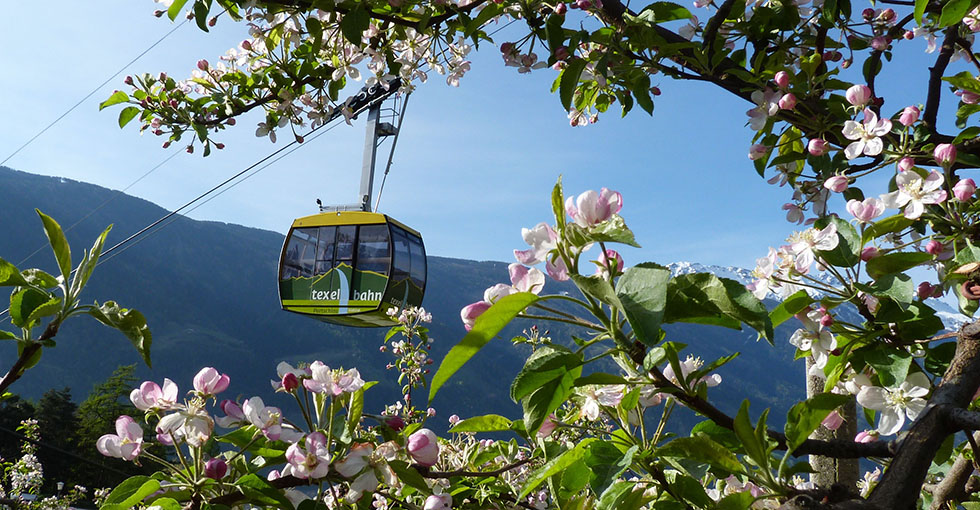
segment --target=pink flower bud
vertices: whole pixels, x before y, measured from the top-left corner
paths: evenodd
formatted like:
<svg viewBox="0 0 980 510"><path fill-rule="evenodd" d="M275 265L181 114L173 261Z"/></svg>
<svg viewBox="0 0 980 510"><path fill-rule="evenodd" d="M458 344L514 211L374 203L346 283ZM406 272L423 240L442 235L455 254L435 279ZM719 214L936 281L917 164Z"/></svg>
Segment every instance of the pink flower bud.
<svg viewBox="0 0 980 510"><path fill-rule="evenodd" d="M216 143L215 145L216 149L221 150L225 148L225 144L221 143Z"/></svg>
<svg viewBox="0 0 980 510"><path fill-rule="evenodd" d="M461 421L460 417L458 415L454 414L448 418L448 420L451 426L454 426Z"/></svg>
<svg viewBox="0 0 980 510"><path fill-rule="evenodd" d="M505 42L500 45L500 50L503 54L507 55L513 52L515 46L513 42Z"/></svg>
<svg viewBox="0 0 980 510"><path fill-rule="evenodd" d="M874 50L878 51L882 51L886 50L889 46L889 41L887 37L881 36L877 36L871 39L871 46Z"/></svg>
<svg viewBox="0 0 980 510"><path fill-rule="evenodd" d="M237 122L235 118L229 118L228 120L227 118L226 124L230 126L234 126L236 123Z"/></svg>
<svg viewBox="0 0 980 510"><path fill-rule="evenodd" d="M432 494L425 499L423 510L451 510L452 506L452 498L450 494Z"/></svg>
<svg viewBox="0 0 980 510"><path fill-rule="evenodd" d="M491 304L484 301L480 301L466 306L460 311L461 318L467 331L471 330L477 318L490 308Z"/></svg>
<svg viewBox="0 0 980 510"><path fill-rule="evenodd" d="M908 30L904 32L903 37L906 40L912 40L915 36L913 31L912 30Z"/></svg>
<svg viewBox="0 0 980 510"><path fill-rule="evenodd" d="M904 109L899 118L899 122L903 125L907 127L912 125L918 120L920 113L919 107L914 106L909 106Z"/></svg>
<svg viewBox="0 0 980 510"><path fill-rule="evenodd" d="M197 62L197 67L202 71L207 71L209 68L209 64L207 60L206 59L202 59Z"/></svg>
<svg viewBox="0 0 980 510"><path fill-rule="evenodd" d="M779 100L778 104L780 109L785 110L790 110L794 109L797 104L797 99L793 93L787 93Z"/></svg>
<svg viewBox="0 0 980 510"><path fill-rule="evenodd" d="M828 62L836 62L841 60L842 54L838 51L833 50L829 50L824 52L822 56L823 61Z"/></svg>
<svg viewBox="0 0 980 510"><path fill-rule="evenodd" d="M834 192L840 193L844 191L848 188L848 178L843 175L836 175L829 178L823 183L825 188Z"/></svg>
<svg viewBox="0 0 980 510"><path fill-rule="evenodd" d="M943 252L943 245L938 241L934 240L930 240L926 245L925 250L928 253L932 255L937 255Z"/></svg>
<svg viewBox="0 0 980 510"><path fill-rule="evenodd" d="M747 157L751 160L756 160L766 156L770 148L768 146L761 144L755 144L751 146Z"/></svg>
<svg viewBox="0 0 980 510"><path fill-rule="evenodd" d="M829 151L830 147L829 143L825 140L821 138L815 138L810 140L807 147L810 154L814 156L821 156L825 154Z"/></svg>
<svg viewBox="0 0 980 510"><path fill-rule="evenodd" d="M886 22L889 22L894 20L896 16L895 11L891 8L887 8L879 14L879 19Z"/></svg>
<svg viewBox="0 0 980 510"><path fill-rule="evenodd" d="M865 443L872 442L877 440L877 432L875 431L863 430L865 431L860 432L855 436L854 441L860 443Z"/></svg>
<svg viewBox="0 0 980 510"><path fill-rule="evenodd" d="M384 423L394 431L397 432L401 431L406 425L405 421L399 416L392 416L385 419Z"/></svg>
<svg viewBox="0 0 980 510"><path fill-rule="evenodd" d="M862 12L862 17L866 20L870 20L874 18L875 17L875 13L874 9L870 8L865 8Z"/></svg>
<svg viewBox="0 0 980 510"><path fill-rule="evenodd" d="M216 25L217 21L217 17L213 17L208 20L208 25L209 27L213 27Z"/></svg>
<svg viewBox="0 0 980 510"><path fill-rule="evenodd" d="M236 420L241 420L245 419L244 413L241 407L235 402L227 399L220 402L220 408L227 416Z"/></svg>
<svg viewBox="0 0 980 510"><path fill-rule="evenodd" d="M785 71L779 71L774 75L774 80L777 86L781 89L786 89L789 85L791 76Z"/></svg>
<svg viewBox="0 0 980 510"><path fill-rule="evenodd" d="M953 189L953 193L957 200L961 202L965 202L970 200L973 197L977 187L972 177L967 179L963 179L957 182Z"/></svg>
<svg viewBox="0 0 980 510"><path fill-rule="evenodd" d="M554 57L558 60L562 61L566 60L569 56L569 52L566 46L559 46L554 53Z"/></svg>
<svg viewBox="0 0 980 510"><path fill-rule="evenodd" d="M162 16L167 11L161 10L157 10L153 12L153 16L158 17L158 18Z"/></svg>
<svg viewBox="0 0 980 510"><path fill-rule="evenodd" d="M878 249L873 246L869 246L864 248L861 252L860 256L861 260L866 262L876 257L880 254Z"/></svg>
<svg viewBox="0 0 980 510"><path fill-rule="evenodd" d="M917 295L920 300L924 300L928 298L933 297L938 289L938 287L934 285L929 282L921 282L917 288Z"/></svg>
<svg viewBox="0 0 980 510"><path fill-rule="evenodd" d="M193 379L193 386L198 393L209 395L214 395L219 393L228 388L230 381L228 374L221 374L215 369L211 367L205 367L198 372Z"/></svg>
<svg viewBox="0 0 980 510"><path fill-rule="evenodd" d="M980 100L980 95L975 93L963 90L955 91L955 95L961 96L961 101L965 104L977 104Z"/></svg>
<svg viewBox="0 0 980 510"><path fill-rule="evenodd" d="M192 154L194 152L194 148L193 145L188 145L185 150L188 154Z"/></svg>
<svg viewBox="0 0 980 510"><path fill-rule="evenodd" d="M650 93L654 96L658 96L662 94L661 90L659 89L660 88L655 86L650 88Z"/></svg>
<svg viewBox="0 0 980 510"><path fill-rule="evenodd" d="M829 430L833 431L838 429L843 422L843 418L835 409L822 421L822 425Z"/></svg>
<svg viewBox="0 0 980 510"><path fill-rule="evenodd" d="M542 438L548 438L557 427L557 423L555 415L553 413L546 417L537 433L537 437Z"/></svg>
<svg viewBox="0 0 980 510"><path fill-rule="evenodd" d="M407 447L409 454L415 462L422 466L428 467L433 465L438 461L439 453L439 447L436 435L429 429L423 428L409 436L407 443Z"/></svg>
<svg viewBox="0 0 980 510"><path fill-rule="evenodd" d="M940 144L935 147L934 154L935 161L944 167L949 167L956 161L957 150L955 146L951 144Z"/></svg>
<svg viewBox="0 0 980 510"><path fill-rule="evenodd" d="M242 49L249 51L252 49L252 44L250 40L243 40L241 44Z"/></svg>
<svg viewBox="0 0 980 510"><path fill-rule="evenodd" d="M899 172L904 172L909 170L914 167L914 160L908 156L903 158L898 161L897 166Z"/></svg>
<svg viewBox="0 0 980 510"><path fill-rule="evenodd" d="M865 106L871 98L871 89L866 85L852 85L845 93L845 97L850 104L856 106Z"/></svg>
<svg viewBox="0 0 980 510"><path fill-rule="evenodd" d="M295 374L291 372L287 372L281 379L281 385L283 390L287 392L291 392L298 388L299 384L299 380Z"/></svg>
<svg viewBox="0 0 980 510"><path fill-rule="evenodd" d="M204 470L204 475L209 478L216 480L223 478L227 474L228 466L224 460L217 458L212 458L206 462Z"/></svg>
<svg viewBox="0 0 980 510"><path fill-rule="evenodd" d="M828 314L823 315L820 319L820 325L824 327L829 327L834 323L834 319L833 316L828 313Z"/></svg>
<svg viewBox="0 0 980 510"><path fill-rule="evenodd" d="M560 15L558 16L563 16L566 14L567 10L567 6L563 3L559 3L555 6L554 10L555 14Z"/></svg>
<svg viewBox="0 0 980 510"><path fill-rule="evenodd" d="M171 144L171 142L169 141L162 143L162 148L166 149L167 147L168 149Z"/></svg>

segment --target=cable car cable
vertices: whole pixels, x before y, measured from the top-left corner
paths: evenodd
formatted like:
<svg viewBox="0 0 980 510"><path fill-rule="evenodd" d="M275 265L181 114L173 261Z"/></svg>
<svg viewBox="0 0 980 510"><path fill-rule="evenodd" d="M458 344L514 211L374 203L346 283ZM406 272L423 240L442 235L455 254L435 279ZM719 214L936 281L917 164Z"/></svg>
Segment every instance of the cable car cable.
<svg viewBox="0 0 980 510"><path fill-rule="evenodd" d="M393 161L393 156L399 135L400 136L402 124L407 107L407 103L411 93L405 95L400 115L399 116L394 138L391 145L387 162L380 187L379 186L378 197L375 208L375 213L379 209L381 197L383 193L385 183Z"/></svg>
<svg viewBox="0 0 980 510"><path fill-rule="evenodd" d="M121 190L117 190L108 198L80 219L63 231L66 233L72 231L75 227L88 218L93 214L117 198L122 195L136 184L167 163L181 152L173 150L172 154L135 180ZM17 264L18 268L49 245L44 244L23 259Z"/></svg>
<svg viewBox="0 0 980 510"><path fill-rule="evenodd" d="M21 440L46 448L98 467L107 471L110 471L116 474L124 476L131 476L133 473L127 473L120 470L96 461L63 449L48 443L30 438L24 435L1 426L0 431L16 437Z"/></svg>
<svg viewBox="0 0 980 510"><path fill-rule="evenodd" d="M0 161L0 165L3 165L21 151L83 103L96 93L103 87L167 38L186 23L188 21L185 17L183 21L172 29L109 77L76 103L19 147L2 161Z"/></svg>

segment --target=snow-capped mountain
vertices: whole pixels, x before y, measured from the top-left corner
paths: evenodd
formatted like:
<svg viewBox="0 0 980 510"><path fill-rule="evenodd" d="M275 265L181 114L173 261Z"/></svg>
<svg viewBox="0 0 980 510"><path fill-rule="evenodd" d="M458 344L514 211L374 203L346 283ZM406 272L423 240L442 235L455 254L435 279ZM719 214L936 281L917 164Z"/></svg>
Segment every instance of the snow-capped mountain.
<svg viewBox="0 0 980 510"><path fill-rule="evenodd" d="M748 269L732 266L707 265L694 262L681 261L666 265L673 275L707 272L745 284L753 282L756 278L752 276L752 271ZM972 321L972 319L960 313L955 307L940 299L930 298L925 303L936 311L936 315L941 319L948 330L957 330L965 324ZM837 283L835 278L829 273L823 272L812 275L830 285ZM771 292L767 298L778 302L779 298Z"/></svg>

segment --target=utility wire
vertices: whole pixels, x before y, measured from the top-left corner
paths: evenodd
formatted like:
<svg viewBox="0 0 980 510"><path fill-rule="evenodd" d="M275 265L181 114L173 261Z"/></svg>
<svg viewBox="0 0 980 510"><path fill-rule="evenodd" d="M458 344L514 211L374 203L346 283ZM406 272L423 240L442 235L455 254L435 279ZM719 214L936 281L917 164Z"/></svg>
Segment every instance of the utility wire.
<svg viewBox="0 0 980 510"><path fill-rule="evenodd" d="M163 36L130 61L67 110L28 140L2 161L0 161L0 165L4 164L48 130L60 121L75 109L96 93L103 87L167 38L187 22L185 18L181 23L177 25Z"/></svg>
<svg viewBox="0 0 980 510"><path fill-rule="evenodd" d="M113 473L127 477L132 475L132 473L127 473L112 467L55 446L42 441L33 439L24 435L1 426L0 431L16 437L21 440L55 451L59 453L98 467L104 470L113 472Z"/></svg>

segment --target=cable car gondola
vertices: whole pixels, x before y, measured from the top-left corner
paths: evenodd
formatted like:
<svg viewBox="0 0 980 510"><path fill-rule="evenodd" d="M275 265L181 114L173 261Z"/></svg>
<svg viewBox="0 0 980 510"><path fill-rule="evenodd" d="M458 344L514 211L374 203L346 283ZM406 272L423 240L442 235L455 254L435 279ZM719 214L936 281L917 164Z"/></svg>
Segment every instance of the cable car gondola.
<svg viewBox="0 0 980 510"><path fill-rule="evenodd" d="M294 220L288 233L279 260L279 292L282 309L341 325L367 327L392 326L392 321L387 312L390 307L421 306L426 282L426 256L421 234L386 215L370 211L376 153L379 138L393 135L397 138L398 128L379 120L382 101L399 88L397 81L385 88L378 85L364 89L347 103L352 111L368 110L367 132L362 173L360 203L342 206L320 207L320 213ZM404 103L398 125L404 114Z"/></svg>
<svg viewBox="0 0 980 510"><path fill-rule="evenodd" d="M424 246L419 233L384 214L360 211L337 211L320 213L295 220L284 245L280 264L279 289L283 309L339 324L354 326L389 326L393 323L386 313L389 307L419 306L425 291L426 263Z"/></svg>

